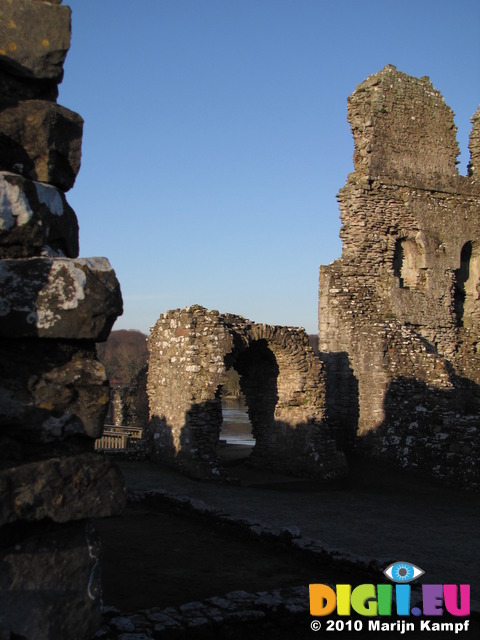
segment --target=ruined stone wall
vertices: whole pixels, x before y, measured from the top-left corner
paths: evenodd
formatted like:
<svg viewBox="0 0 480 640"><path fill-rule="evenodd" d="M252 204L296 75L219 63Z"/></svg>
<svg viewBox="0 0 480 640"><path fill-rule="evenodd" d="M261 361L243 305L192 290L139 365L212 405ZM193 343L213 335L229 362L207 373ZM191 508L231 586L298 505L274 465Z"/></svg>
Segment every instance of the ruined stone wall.
<svg viewBox="0 0 480 640"><path fill-rule="evenodd" d="M112 389L111 395L110 406L111 415L109 419L113 425L135 427L143 429L148 423L149 417L148 397L146 392L148 365L146 365L134 376L129 384Z"/></svg>
<svg viewBox="0 0 480 640"><path fill-rule="evenodd" d="M151 449L151 456L180 466L185 472L198 477L221 476L216 453L222 421L221 394L228 367L234 367L241 376L241 388L246 398L253 434L256 440L251 456L251 463L291 473L329 478L345 472L345 461L338 449L333 435L325 424L325 391L322 365L308 344L308 337L303 329L255 324L241 317L207 310L198 306L163 313L152 330L149 340L149 366L147 388L150 407L150 423L147 436Z"/></svg>
<svg viewBox="0 0 480 640"><path fill-rule="evenodd" d="M417 80L388 66L358 86L348 101L348 116L355 143L354 170L338 195L341 213L342 258L320 269L319 304L319 347L328 371L349 400L341 401L329 382L328 414L346 433L347 441L359 435L369 451L389 458L394 462L470 484L478 483L478 458L479 360L477 349L480 321L480 192L475 174L478 152L479 123L477 110L471 137L470 176L460 176L455 166L458 153L452 112L426 77Z"/></svg>
<svg viewBox="0 0 480 640"><path fill-rule="evenodd" d="M97 628L100 605L99 544L90 519L115 514L124 504L124 486L118 470L94 453L94 440L101 435L110 392L105 371L96 356L95 342L106 339L114 320L122 311L121 293L115 275L106 258L78 259L78 225L75 213L69 206L64 193L72 187L81 162L82 117L55 103L70 41L70 9L58 0L0 0L0 505L0 637L33 640L76 640L91 637Z"/></svg>

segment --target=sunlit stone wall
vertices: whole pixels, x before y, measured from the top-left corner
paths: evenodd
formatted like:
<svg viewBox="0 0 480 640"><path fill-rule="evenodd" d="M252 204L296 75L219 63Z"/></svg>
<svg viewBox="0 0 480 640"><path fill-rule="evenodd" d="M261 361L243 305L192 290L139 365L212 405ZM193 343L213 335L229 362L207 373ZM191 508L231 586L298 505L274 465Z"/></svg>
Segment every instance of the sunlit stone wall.
<svg viewBox="0 0 480 640"><path fill-rule="evenodd" d="M255 324L241 317L207 310L198 305L168 312L162 315L151 332L149 343L148 391L150 412L150 423L147 435L151 457L178 465L188 474L200 477L219 477L223 474L218 464L216 449L222 422L221 393L228 367L234 367L241 376L241 389L245 396L253 434L256 440L251 456L251 463L290 473L330 478L345 473L345 458L337 448L334 436L325 423L325 394L323 366L308 344L308 337L303 329Z"/></svg>
<svg viewBox="0 0 480 640"><path fill-rule="evenodd" d="M355 142L354 169L338 196L342 222L343 256L331 265L320 269L319 306L319 344L327 370L327 413L344 431L344 441L363 446L364 450L403 466L416 468L457 483L478 484L478 436L480 400L480 359L477 351L480 323L480 191L477 177L479 128L478 110L472 121L470 176L459 176L456 166L458 151L453 113L427 78L413 78L388 66L359 85L348 100L348 117Z"/></svg>

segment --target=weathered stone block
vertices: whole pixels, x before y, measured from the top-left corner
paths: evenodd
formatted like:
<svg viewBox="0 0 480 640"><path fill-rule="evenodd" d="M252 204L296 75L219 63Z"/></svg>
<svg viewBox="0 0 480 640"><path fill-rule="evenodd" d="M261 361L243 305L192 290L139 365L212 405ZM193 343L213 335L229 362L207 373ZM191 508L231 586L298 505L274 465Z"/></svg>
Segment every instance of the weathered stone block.
<svg viewBox="0 0 480 640"><path fill-rule="evenodd" d="M50 455L64 455L69 452L85 451L85 440L101 437L109 399L109 387L104 367L96 358L95 344L30 339L14 340L0 340L0 436L11 441L11 459L35 460ZM22 455L19 459L12 444L17 442ZM4 458L7 454L6 447L0 447L0 457Z"/></svg>
<svg viewBox="0 0 480 640"><path fill-rule="evenodd" d="M7 68L17 75L40 79L48 78L60 82L63 76L63 64L70 45L71 31L71 9L66 6L57 6L61 3L57 0L53 2L41 2L29 0L0 0L0 65Z"/></svg>
<svg viewBox="0 0 480 640"><path fill-rule="evenodd" d="M119 284L107 258L96 258L72 260L64 258L29 258L31 259L0 260L0 289L2 293L0 300L0 336L9 337L39 337L63 339L83 339L99 341L106 339L116 318L122 313L122 301Z"/></svg>
<svg viewBox="0 0 480 640"><path fill-rule="evenodd" d="M109 387L104 368L96 356L95 342L106 338L122 306L119 284L106 258L78 259L78 222L63 193L73 186L80 165L83 118L55 103L70 39L70 9L59 0L0 0L0 638L12 640L85 640L94 636L100 621L99 543L85 518L110 515L122 508L126 497L120 472L93 451L95 438L101 436L109 398Z"/></svg>
<svg viewBox="0 0 480 640"><path fill-rule="evenodd" d="M38 99L47 100L55 102L58 96L58 84L53 80L45 79L39 80L15 76L4 69L0 67L0 95L4 96L8 96L13 99L23 100L30 99Z"/></svg>
<svg viewBox="0 0 480 640"><path fill-rule="evenodd" d="M125 507L125 488L122 476L117 467L96 453L50 459L18 466L0 471L0 526L20 520L25 521L37 521L47 518L56 522L65 522L84 519L91 517L105 517L119 513Z"/></svg>
<svg viewBox="0 0 480 640"><path fill-rule="evenodd" d="M101 591L99 565L100 546L97 535L89 522L82 521L68 524L29 524L28 529L20 525L11 525L2 529L2 543L0 547L0 630L8 637L22 638L32 640L84 640L93 636L100 622Z"/></svg>
<svg viewBox="0 0 480 640"><path fill-rule="evenodd" d="M71 258L78 257L78 223L74 211L67 203L64 193L53 186L28 180L16 174L0 172L0 258L11 258L32 257L42 255L61 255Z"/></svg>
<svg viewBox="0 0 480 640"><path fill-rule="evenodd" d="M81 146L83 127L83 120L78 114L54 103L42 100L28 100L17 102L2 100L0 104L0 170L13 171L33 180L50 183L65 191L72 187L79 170L81 161Z"/></svg>

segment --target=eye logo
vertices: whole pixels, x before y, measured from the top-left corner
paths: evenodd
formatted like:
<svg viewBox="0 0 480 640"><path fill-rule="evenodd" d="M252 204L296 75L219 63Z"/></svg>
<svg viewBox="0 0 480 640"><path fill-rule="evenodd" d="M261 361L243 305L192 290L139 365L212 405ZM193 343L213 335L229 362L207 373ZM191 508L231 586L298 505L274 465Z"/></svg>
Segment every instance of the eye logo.
<svg viewBox="0 0 480 640"><path fill-rule="evenodd" d="M417 566L407 562L398 561L388 566L384 571L384 574L391 580L398 583L407 583L423 575L425 572Z"/></svg>

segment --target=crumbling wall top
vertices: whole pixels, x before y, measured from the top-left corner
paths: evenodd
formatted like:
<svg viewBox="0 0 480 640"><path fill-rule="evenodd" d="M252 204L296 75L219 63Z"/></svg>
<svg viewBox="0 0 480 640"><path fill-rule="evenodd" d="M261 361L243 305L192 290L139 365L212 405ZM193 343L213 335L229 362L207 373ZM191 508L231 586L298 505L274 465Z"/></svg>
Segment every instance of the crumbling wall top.
<svg viewBox="0 0 480 640"><path fill-rule="evenodd" d="M428 77L416 78L400 72L392 65L387 65L384 69L369 77L357 87L348 99L348 117L351 127L355 145L354 160L355 170L371 177L386 176L392 177L418 175L423 177L458 176L456 165L459 153L453 112L446 104L441 94L433 86Z"/></svg>
<svg viewBox="0 0 480 640"><path fill-rule="evenodd" d="M478 179L480 164L480 105L471 119L473 126L471 132L469 141L470 155L470 161L468 167L469 176L477 180Z"/></svg>

